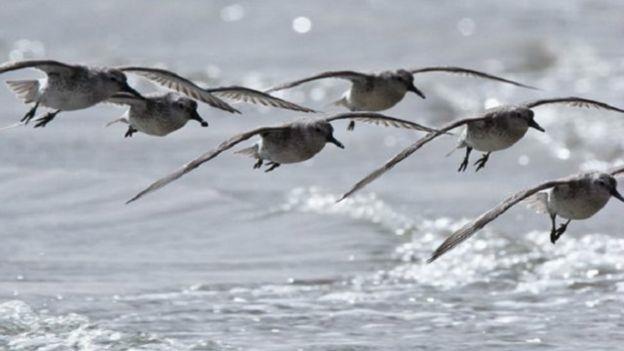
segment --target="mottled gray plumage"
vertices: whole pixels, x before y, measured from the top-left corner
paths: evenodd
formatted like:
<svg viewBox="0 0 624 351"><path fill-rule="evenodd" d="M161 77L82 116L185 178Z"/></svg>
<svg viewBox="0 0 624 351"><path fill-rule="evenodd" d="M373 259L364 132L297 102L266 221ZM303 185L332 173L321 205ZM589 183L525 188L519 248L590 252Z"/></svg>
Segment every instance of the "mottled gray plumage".
<svg viewBox="0 0 624 351"><path fill-rule="evenodd" d="M154 82L185 95L191 98L208 104L211 106L233 113L241 113L219 97L237 101L303 112L316 112L313 110L270 95L267 93L245 87L235 86L211 88L203 88L189 80L180 76L173 72L162 69L141 67L119 67L121 71L133 73Z"/></svg>
<svg viewBox="0 0 624 351"><path fill-rule="evenodd" d="M125 137L130 137L135 132L140 132L154 136L165 136L183 127L190 120L194 120L200 123L203 127L207 127L208 123L201 118L197 111L197 104L194 100L183 97L173 93L146 95L144 99L140 99L130 94L124 93L118 93L106 101L111 103L129 106L128 110L122 117L107 124L108 126L116 122L128 123L129 127Z"/></svg>
<svg viewBox="0 0 624 351"><path fill-rule="evenodd" d="M546 182L514 194L506 199L498 205L464 226L448 237L434 252L428 262L432 262L473 235L479 230L518 203L533 196L533 207L542 208L544 212L548 213L551 219L551 240L554 244L565 231L571 220L589 218L603 208L612 196L624 202L624 198L618 192L615 176L622 172L624 168L619 168L608 173L598 172L584 173ZM556 216L565 217L568 221L556 228Z"/></svg>
<svg viewBox="0 0 624 351"><path fill-rule="evenodd" d="M26 103L35 103L34 107L21 119L24 124L28 123L34 116L39 105L56 110L38 119L35 127L43 127L53 119L60 111L77 110L90 107L107 99L119 92L128 92L139 98L143 98L140 94L128 85L125 74L120 70L109 68L99 68L68 64L50 60L25 60L27 61L8 62L0 65L0 74L11 71L27 68L33 68L45 72L47 77L36 80L7 81L8 86Z"/></svg>
<svg viewBox="0 0 624 351"><path fill-rule="evenodd" d="M259 142L250 147L237 152L245 154L257 159L254 169L261 167L265 161L268 162L269 167L266 171L270 171L282 164L296 163L310 159L322 150L327 143L332 143L341 148L345 147L333 135L333 129L331 122L342 119L415 130L430 132L435 132L435 130L413 122L376 113L358 112L356 113L345 113L323 118L306 118L279 126L258 128L235 136L224 142L217 147L185 165L173 173L160 179L132 198L129 202L135 201L146 194L154 191L177 179L206 162L214 158L223 152L256 135L260 136Z"/></svg>
<svg viewBox="0 0 624 351"><path fill-rule="evenodd" d="M539 100L516 106L502 106L487 110L481 116L454 121L438 129L438 132L428 134L398 154L381 167L372 172L358 182L340 198L340 201L358 191L391 169L397 164L408 157L426 144L444 133L466 124L466 128L460 137L458 148L466 148L466 154L459 170L465 170L468 164L470 152L474 149L484 152L483 157L476 162L477 170L484 167L491 152L509 148L522 138L530 127L544 131L534 120L534 114L531 108L552 103L561 103L579 107L594 107L624 113L624 110L618 108L599 101L575 97L566 97L551 99Z"/></svg>
<svg viewBox="0 0 624 351"><path fill-rule="evenodd" d="M502 82L526 88L535 88L517 82L475 70L458 67L427 67L418 69L408 70L401 69L394 71L386 71L376 74L370 74L353 71L331 71L322 73L302 79L282 84L264 91L272 92L290 88L315 80L329 78L348 79L352 84L350 88L336 104L341 105L352 111L381 111L391 108L403 99L406 93L410 91L425 99L425 95L414 85L414 74L433 72L442 72L467 75L480 78Z"/></svg>

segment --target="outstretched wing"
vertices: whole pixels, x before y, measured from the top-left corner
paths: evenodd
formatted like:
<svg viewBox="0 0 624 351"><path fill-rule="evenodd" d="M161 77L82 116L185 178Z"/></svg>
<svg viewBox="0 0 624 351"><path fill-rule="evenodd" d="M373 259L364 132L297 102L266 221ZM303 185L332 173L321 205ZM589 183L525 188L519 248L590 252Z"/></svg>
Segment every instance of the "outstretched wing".
<svg viewBox="0 0 624 351"><path fill-rule="evenodd" d="M624 166L620 166L620 167L612 169L609 173L614 177L619 175L623 173L624 173Z"/></svg>
<svg viewBox="0 0 624 351"><path fill-rule="evenodd" d="M59 72L63 71L66 72L76 68L75 66L70 65L56 61L50 60L26 60L22 61L18 61L6 62L0 65L0 74L11 71L27 68L32 68L40 70L46 73Z"/></svg>
<svg viewBox="0 0 624 351"><path fill-rule="evenodd" d="M402 151L381 167L372 172L365 177L353 186L349 191L342 195L338 201L341 201L363 188L370 183L394 167L394 166L408 157L430 141L447 132L453 129L473 121L482 120L489 117L480 117L476 118L469 118L456 121L451 123L435 132L428 133L428 134L411 145Z"/></svg>
<svg viewBox="0 0 624 351"><path fill-rule="evenodd" d="M540 191L568 182L570 178L563 178L558 180L550 181L543 183L531 188L518 192L507 198L497 206L484 213L473 221L467 224L455 232L444 241L434 252L427 262L430 263L472 236L479 230L505 212L514 205L523 200Z"/></svg>
<svg viewBox="0 0 624 351"><path fill-rule="evenodd" d="M596 108L609 110L624 113L624 110L600 101L577 97L565 97L561 98L542 99L531 102L524 104L529 108L533 108L541 105L550 104L554 104L558 103L565 104L575 107L589 108L593 107Z"/></svg>
<svg viewBox="0 0 624 351"><path fill-rule="evenodd" d="M450 66L436 66L432 67L428 67L417 69L409 70L410 73L414 74L432 72L442 72L465 75L480 78L497 81L525 88L531 89L538 90L538 88L515 81L483 72L475 70L458 67Z"/></svg>
<svg viewBox="0 0 624 351"><path fill-rule="evenodd" d="M309 113L316 111L270 95L266 93L256 90L244 87L236 86L232 86L230 87L224 87L208 89L205 89L205 91L224 98L249 103L262 105Z"/></svg>
<svg viewBox="0 0 624 351"><path fill-rule="evenodd" d="M342 113L327 118L325 119L329 122L342 119L347 119L376 125L400 128L410 129L429 132L437 132L437 130L421 125L417 123L377 113L367 112L350 112L348 113Z"/></svg>
<svg viewBox="0 0 624 351"><path fill-rule="evenodd" d="M216 148L202 155L186 164L176 171L158 180L126 202L129 203L138 199L151 192L158 190L166 185L198 167L202 164L214 158L223 152L231 148L237 144L250 138L256 135L285 129L288 126L283 126L281 127L270 127L258 128L245 133L238 134L222 143Z"/></svg>
<svg viewBox="0 0 624 351"><path fill-rule="evenodd" d="M115 94L108 99L103 102L108 103L119 105L128 105L133 106L131 105L141 106L145 105L147 100L138 97L132 94L124 92L120 92Z"/></svg>
<svg viewBox="0 0 624 351"><path fill-rule="evenodd" d="M328 71L312 76L302 79L290 82L285 83L271 88L265 91L267 93L286 89L294 87L304 83L320 79L331 78L345 79L352 81L360 81L364 82L372 76L363 73L352 71Z"/></svg>
<svg viewBox="0 0 624 351"><path fill-rule="evenodd" d="M120 67L120 71L131 72L149 80L176 91L196 100L206 103L214 107L233 113L241 113L224 101L187 79L180 76L173 72L161 69L142 67Z"/></svg>

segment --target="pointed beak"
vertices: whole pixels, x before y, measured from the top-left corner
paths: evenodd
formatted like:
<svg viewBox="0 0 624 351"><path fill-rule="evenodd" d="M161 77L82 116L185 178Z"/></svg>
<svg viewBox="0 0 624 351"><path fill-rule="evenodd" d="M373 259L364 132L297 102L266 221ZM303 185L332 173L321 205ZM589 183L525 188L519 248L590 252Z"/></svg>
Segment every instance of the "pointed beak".
<svg viewBox="0 0 624 351"><path fill-rule="evenodd" d="M344 145L339 141L337 139L336 140L332 134L328 139L327 142L335 144L338 147L342 149L344 149Z"/></svg>
<svg viewBox="0 0 624 351"><path fill-rule="evenodd" d="M624 202L624 197L618 192L616 188L613 188L612 192L611 190L611 195L621 201Z"/></svg>
<svg viewBox="0 0 624 351"><path fill-rule="evenodd" d="M129 93L139 98L144 100L145 99L141 94L126 83L124 83L121 90Z"/></svg>
<svg viewBox="0 0 624 351"><path fill-rule="evenodd" d="M532 119L528 124L529 127L536 129L542 132L545 132L545 129L540 126L536 121Z"/></svg>
<svg viewBox="0 0 624 351"><path fill-rule="evenodd" d="M416 94L422 98L422 99L426 99L426 97L423 92L416 88L414 84L411 84L411 86L409 86L407 90Z"/></svg>
<svg viewBox="0 0 624 351"><path fill-rule="evenodd" d="M203 127L208 127L209 124L195 111L194 111L191 117L192 120L198 121L201 125Z"/></svg>

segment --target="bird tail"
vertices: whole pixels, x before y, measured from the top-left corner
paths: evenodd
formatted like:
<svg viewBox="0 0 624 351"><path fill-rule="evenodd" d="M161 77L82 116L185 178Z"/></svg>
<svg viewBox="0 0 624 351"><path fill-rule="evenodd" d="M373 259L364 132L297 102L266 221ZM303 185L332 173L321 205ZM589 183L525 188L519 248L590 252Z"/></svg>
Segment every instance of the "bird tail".
<svg viewBox="0 0 624 351"><path fill-rule="evenodd" d="M247 156L253 158L259 159L260 157L259 153L258 152L258 145L253 145L253 146L242 149L235 152L235 154L239 154Z"/></svg>
<svg viewBox="0 0 624 351"><path fill-rule="evenodd" d="M35 80L10 80L6 82L7 86L21 99L26 103L30 103L35 101L37 97L39 89L39 81Z"/></svg>
<svg viewBox="0 0 624 351"><path fill-rule="evenodd" d="M124 116L108 122L105 126L108 127L116 123L122 123L129 124L129 122L128 118Z"/></svg>
<svg viewBox="0 0 624 351"><path fill-rule="evenodd" d="M531 209L540 214L545 214L549 213L548 206L548 192L543 191L535 194L529 197L523 201L527 208Z"/></svg>

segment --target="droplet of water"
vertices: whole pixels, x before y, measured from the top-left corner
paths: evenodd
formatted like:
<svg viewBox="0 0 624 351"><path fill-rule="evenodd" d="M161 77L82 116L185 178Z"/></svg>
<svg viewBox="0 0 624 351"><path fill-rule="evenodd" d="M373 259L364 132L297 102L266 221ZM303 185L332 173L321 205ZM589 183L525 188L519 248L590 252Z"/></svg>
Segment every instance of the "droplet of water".
<svg viewBox="0 0 624 351"><path fill-rule="evenodd" d="M233 4L223 8L220 13L221 19L226 22L232 22L241 20L245 15L245 10L243 6L239 4Z"/></svg>
<svg viewBox="0 0 624 351"><path fill-rule="evenodd" d="M457 24L457 28L460 33L464 36L470 36L474 33L475 29L476 26L474 21L470 18L462 18Z"/></svg>
<svg viewBox="0 0 624 351"><path fill-rule="evenodd" d="M292 21L292 26L293 30L299 33L306 33L310 31L312 27L312 23L310 19L306 17L301 16L296 18Z"/></svg>

